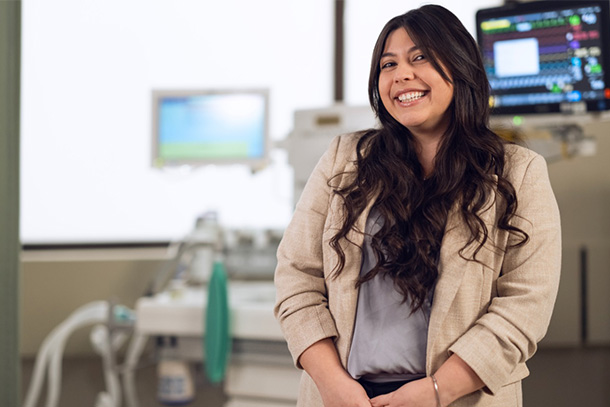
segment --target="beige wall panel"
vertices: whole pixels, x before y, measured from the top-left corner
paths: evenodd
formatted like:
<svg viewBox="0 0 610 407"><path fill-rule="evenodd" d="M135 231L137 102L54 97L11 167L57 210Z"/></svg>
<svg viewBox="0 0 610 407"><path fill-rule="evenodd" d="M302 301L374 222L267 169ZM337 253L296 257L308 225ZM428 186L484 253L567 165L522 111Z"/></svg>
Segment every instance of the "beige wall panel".
<svg viewBox="0 0 610 407"><path fill-rule="evenodd" d="M92 301L111 300L132 308L137 298L143 295L149 283L163 263L161 259L143 259L99 260L85 260L22 261L21 320L21 334L20 343L22 356L29 356L36 353L45 337L60 323L79 307ZM75 355L88 354L92 352L88 337L90 329L84 328L73 334L66 347L65 355Z"/></svg>
<svg viewBox="0 0 610 407"><path fill-rule="evenodd" d="M591 245L588 250L587 299L587 341L589 345L610 345L610 246L606 245Z"/></svg>
<svg viewBox="0 0 610 407"><path fill-rule="evenodd" d="M562 255L562 272L559 290L555 307L547 334L540 344L541 347L555 347L578 346L580 342L581 331L580 300L580 248L564 248Z"/></svg>

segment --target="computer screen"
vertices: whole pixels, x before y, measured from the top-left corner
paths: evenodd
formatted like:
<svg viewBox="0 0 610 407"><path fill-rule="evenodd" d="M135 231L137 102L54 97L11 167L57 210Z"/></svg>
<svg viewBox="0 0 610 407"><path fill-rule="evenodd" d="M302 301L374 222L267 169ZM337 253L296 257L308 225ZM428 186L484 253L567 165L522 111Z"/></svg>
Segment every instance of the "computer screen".
<svg viewBox="0 0 610 407"><path fill-rule="evenodd" d="M490 103L493 114L517 114L567 112L575 113L610 110L609 15L608 1L583 1L545 1L522 3L513 3L500 7L479 10L476 16L477 38L491 87Z"/></svg>
<svg viewBox="0 0 610 407"><path fill-rule="evenodd" d="M167 90L154 90L153 95L153 152L152 163L154 167L185 165L228 164L247 164L259 169L267 159L268 147L268 94L267 90L231 91L205 90L201 91Z"/></svg>

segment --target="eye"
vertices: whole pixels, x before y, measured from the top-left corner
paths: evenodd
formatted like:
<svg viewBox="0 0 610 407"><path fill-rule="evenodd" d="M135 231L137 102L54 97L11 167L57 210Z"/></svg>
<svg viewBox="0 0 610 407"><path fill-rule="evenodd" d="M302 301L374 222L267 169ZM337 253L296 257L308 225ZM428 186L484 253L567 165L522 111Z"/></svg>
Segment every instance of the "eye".
<svg viewBox="0 0 610 407"><path fill-rule="evenodd" d="M417 54L413 59L414 62L425 60L427 58L422 54Z"/></svg>
<svg viewBox="0 0 610 407"><path fill-rule="evenodd" d="M381 68L382 70L388 68L392 67L396 65L396 63L392 61L388 61L390 62L382 62L381 64Z"/></svg>

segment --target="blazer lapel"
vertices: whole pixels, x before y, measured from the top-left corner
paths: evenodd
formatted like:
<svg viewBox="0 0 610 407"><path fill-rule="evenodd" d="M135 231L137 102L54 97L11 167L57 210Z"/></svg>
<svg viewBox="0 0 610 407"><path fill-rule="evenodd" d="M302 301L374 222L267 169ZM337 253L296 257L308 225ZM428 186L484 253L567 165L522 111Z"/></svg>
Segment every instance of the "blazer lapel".
<svg viewBox="0 0 610 407"><path fill-rule="evenodd" d="M464 249L471 233L464 223L459 212L459 207L456 203L449 213L442 243L438 270L439 274L434 292L428 332L426 367L429 373L431 369L431 353L447 317L466 272L479 264L471 260L477 247L475 242ZM486 209L478 214L487 226L491 238L492 232L491 228L495 214L495 204L493 202L485 206ZM462 254L459 253L464 247Z"/></svg>
<svg viewBox="0 0 610 407"><path fill-rule="evenodd" d="M467 235L461 224L457 206L454 207L449 214L446 228L441 247L441 251L438 270L439 274L434 292L433 302L432 306L428 331L428 350L432 349L439 332L463 278L467 265L467 261L462 258L459 254L460 249L464 246Z"/></svg>

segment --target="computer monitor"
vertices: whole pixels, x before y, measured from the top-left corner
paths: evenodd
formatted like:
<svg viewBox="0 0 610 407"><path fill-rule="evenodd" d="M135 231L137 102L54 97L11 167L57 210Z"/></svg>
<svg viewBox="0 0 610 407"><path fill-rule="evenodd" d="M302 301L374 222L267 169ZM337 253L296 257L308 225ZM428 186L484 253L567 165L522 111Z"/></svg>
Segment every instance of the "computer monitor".
<svg viewBox="0 0 610 407"><path fill-rule="evenodd" d="M609 27L610 15L608 1L583 0L579 1L544 1L521 3L511 3L505 6L479 10L476 15L477 38L491 87L490 103L493 114L517 114L562 112L579 113L608 110L610 106L610 34Z"/></svg>
<svg viewBox="0 0 610 407"><path fill-rule="evenodd" d="M246 164L257 170L265 165L268 155L268 115L269 95L267 90L153 90L153 132L152 165L157 168L171 166L188 165L197 166L211 164Z"/></svg>

